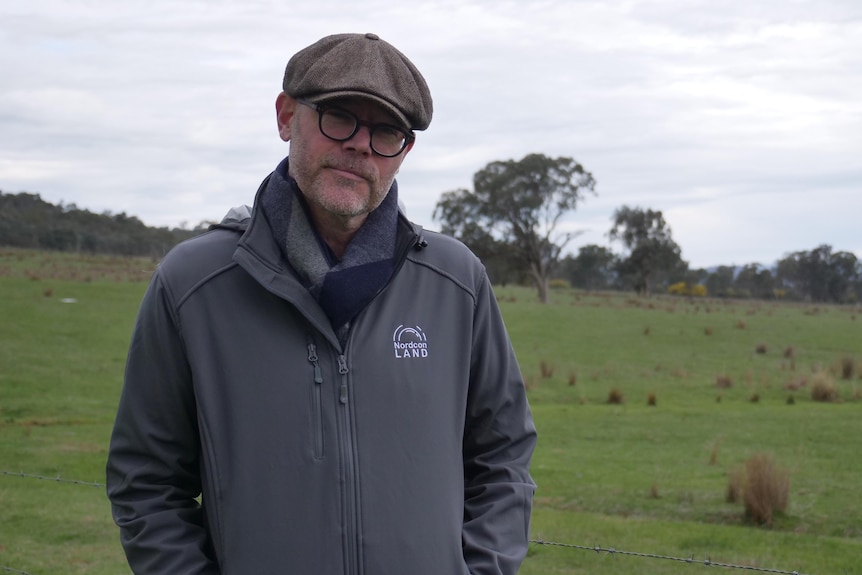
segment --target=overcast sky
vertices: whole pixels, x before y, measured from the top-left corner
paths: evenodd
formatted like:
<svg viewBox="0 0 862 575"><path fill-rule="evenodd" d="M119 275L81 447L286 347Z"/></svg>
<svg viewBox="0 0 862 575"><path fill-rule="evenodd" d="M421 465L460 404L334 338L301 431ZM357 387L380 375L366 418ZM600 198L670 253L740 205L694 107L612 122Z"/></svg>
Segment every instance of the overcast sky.
<svg viewBox="0 0 862 575"><path fill-rule="evenodd" d="M626 205L661 210L691 267L772 262L789 252L812 249L824 243L862 258L862 3L858 0L802 0L414 1L117 0L4 0L0 5L0 189L5 193L29 192L96 212L125 212L157 227L219 219L231 206L251 203L259 182L288 152L276 131L274 105L288 57L326 34L373 31L408 55L427 79L434 99L434 117L405 162L397 180L409 217L430 229L440 228L431 215L441 192L472 186L472 175L494 160L520 159L529 153L573 157L596 177L596 196L588 196L565 225L582 233L570 245L598 244L622 251L607 238L614 209Z"/></svg>

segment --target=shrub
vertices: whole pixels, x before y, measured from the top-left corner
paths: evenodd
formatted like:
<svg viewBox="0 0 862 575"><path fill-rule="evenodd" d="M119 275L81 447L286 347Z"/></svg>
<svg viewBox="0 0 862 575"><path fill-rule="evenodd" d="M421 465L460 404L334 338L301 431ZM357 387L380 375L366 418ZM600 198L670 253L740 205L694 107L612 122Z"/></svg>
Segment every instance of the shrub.
<svg viewBox="0 0 862 575"><path fill-rule="evenodd" d="M685 282L678 282L668 287L668 293L672 295L699 297L707 297L707 288L703 285L700 284L690 285Z"/></svg>
<svg viewBox="0 0 862 575"><path fill-rule="evenodd" d="M569 281L565 279L559 278L554 278L549 281L549 288L557 290L570 289L571 285Z"/></svg>
<svg viewBox="0 0 862 575"><path fill-rule="evenodd" d="M814 401L825 402L834 402L838 400L838 390L831 376L825 372L819 372L813 376L811 387L811 397Z"/></svg>
<svg viewBox="0 0 862 575"><path fill-rule="evenodd" d="M761 525L771 525L775 513L783 513L788 505L790 479L789 472L775 464L771 456L765 453L759 453L751 456L745 463L745 477L743 485L743 500L746 518L756 524Z"/></svg>

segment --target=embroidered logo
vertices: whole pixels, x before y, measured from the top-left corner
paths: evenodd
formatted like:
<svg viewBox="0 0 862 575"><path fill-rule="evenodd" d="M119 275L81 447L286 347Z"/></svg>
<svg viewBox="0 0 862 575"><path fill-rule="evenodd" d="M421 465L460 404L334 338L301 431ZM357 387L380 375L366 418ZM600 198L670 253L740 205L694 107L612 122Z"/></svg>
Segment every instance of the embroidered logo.
<svg viewBox="0 0 862 575"><path fill-rule="evenodd" d="M426 358L429 352L425 334L419 326L407 327L401 325L393 332L393 340L395 357L399 359Z"/></svg>

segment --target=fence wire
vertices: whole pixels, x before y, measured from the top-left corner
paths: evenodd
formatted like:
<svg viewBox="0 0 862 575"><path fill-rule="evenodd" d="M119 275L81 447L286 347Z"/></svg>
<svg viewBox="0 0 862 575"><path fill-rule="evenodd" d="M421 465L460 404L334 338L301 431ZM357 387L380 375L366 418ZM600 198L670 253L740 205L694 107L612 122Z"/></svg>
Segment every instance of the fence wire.
<svg viewBox="0 0 862 575"><path fill-rule="evenodd" d="M586 546L546 541L542 539L533 539L529 541L534 544L583 550L596 552L598 554L605 553L611 556L621 555L645 558L666 560L690 564L698 564L710 567L719 567L785 575L807 575L797 571L790 571L732 564L713 561L709 559L697 560L692 557L684 558L662 555L647 553L627 551L611 548L606 548L599 546Z"/></svg>
<svg viewBox="0 0 862 575"><path fill-rule="evenodd" d="M533 544L543 546L550 546L594 552L598 554L606 554L612 557L619 555L677 562L687 564L695 564L710 567L717 567L782 575L808 575L795 570L791 571L725 563L714 561L708 558L701 560L696 559L692 556L687 558L649 553L637 552L599 546L587 546L549 541L540 538L529 540ZM4 476L39 480L70 484L90 487L105 488L106 484L63 478L59 476L53 477L35 474L2 470L0 474ZM12 573L18 575L32 575L27 572L6 566L0 565L0 572Z"/></svg>
<svg viewBox="0 0 862 575"><path fill-rule="evenodd" d="M51 477L33 474L29 474L22 472L10 472L5 470L1 472L3 476L10 476L42 480L50 481L58 483L65 483L85 486L105 488L106 485L95 482L88 482L71 479L65 479L59 476Z"/></svg>

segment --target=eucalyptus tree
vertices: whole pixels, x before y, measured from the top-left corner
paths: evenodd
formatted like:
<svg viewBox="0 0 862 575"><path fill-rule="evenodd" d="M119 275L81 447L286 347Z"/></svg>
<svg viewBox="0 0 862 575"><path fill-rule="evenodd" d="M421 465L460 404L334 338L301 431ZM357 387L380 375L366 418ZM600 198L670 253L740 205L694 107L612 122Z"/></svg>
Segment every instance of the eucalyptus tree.
<svg viewBox="0 0 862 575"><path fill-rule="evenodd" d="M541 154L530 154L520 160L493 161L473 176L473 190L460 189L443 193L434 210L434 219L443 222L443 231L459 237L479 255L483 253L505 259L513 266L524 271L532 280L537 290L540 301L548 302L549 282L558 267L563 249L578 232L562 229L565 216L574 211L587 193L595 194L595 179L580 163L569 157L551 158Z"/></svg>

